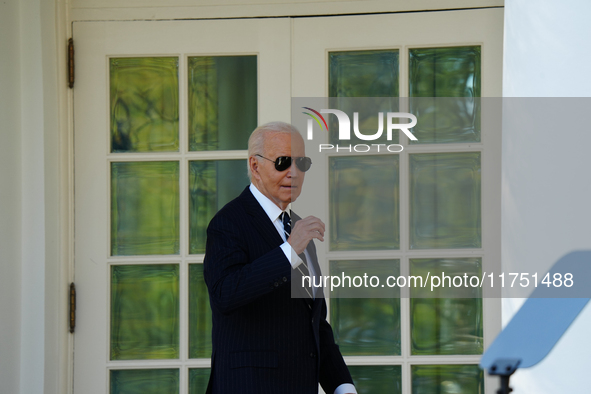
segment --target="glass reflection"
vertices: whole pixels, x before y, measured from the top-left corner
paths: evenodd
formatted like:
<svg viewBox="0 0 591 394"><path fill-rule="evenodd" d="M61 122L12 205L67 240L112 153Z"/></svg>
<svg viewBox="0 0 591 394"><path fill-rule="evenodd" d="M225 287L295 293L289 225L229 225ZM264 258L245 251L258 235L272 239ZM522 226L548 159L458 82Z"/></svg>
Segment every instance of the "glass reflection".
<svg viewBox="0 0 591 394"><path fill-rule="evenodd" d="M148 255L179 254L179 162L162 162L119 162L111 164L111 255Z"/></svg>
<svg viewBox="0 0 591 394"><path fill-rule="evenodd" d="M206 358L211 357L212 347L211 341L212 319L208 291L204 280L202 264L189 264L189 358Z"/></svg>
<svg viewBox="0 0 591 394"><path fill-rule="evenodd" d="M250 182L247 175L246 160L222 160L218 161L189 161L189 254L205 253L206 234L207 226L217 211L230 201L239 195Z"/></svg>
<svg viewBox="0 0 591 394"><path fill-rule="evenodd" d="M179 383L179 369L142 369L140 370L111 370L110 375L110 394L178 394L180 386Z"/></svg>
<svg viewBox="0 0 591 394"><path fill-rule="evenodd" d="M411 365L412 385L412 394L430 394L434 393L447 394L469 393L474 394L484 394L484 378L483 371L476 365Z"/></svg>
<svg viewBox="0 0 591 394"><path fill-rule="evenodd" d="M189 371L189 394L201 394L206 393L207 388L210 374L210 368L190 368Z"/></svg>
<svg viewBox="0 0 591 394"><path fill-rule="evenodd" d="M445 276L450 278L445 283L448 293L455 298L416 298L420 294L440 297L446 295L444 291L422 292L418 289L412 289L410 302L411 318L411 351L413 355L442 355L483 354L483 316L481 292L480 287L462 286L456 287L451 281L455 276L463 278L466 273L468 279L473 276L481 278L481 258L443 258L441 259L410 259L410 274L414 276L420 276L426 281L428 275L441 277Z"/></svg>
<svg viewBox="0 0 591 394"><path fill-rule="evenodd" d="M178 57L142 57L138 58L110 58L110 110L111 152L135 152L178 151L179 145L179 97L178 74Z"/></svg>
<svg viewBox="0 0 591 394"><path fill-rule="evenodd" d="M467 152L465 153L443 153L413 154L409 156L410 160L410 245L411 249L451 248L478 248L482 247L481 238L481 165L479 152Z"/></svg>
<svg viewBox="0 0 591 394"><path fill-rule="evenodd" d="M257 127L257 56L252 56L201 56L188 58L189 92L189 150L194 151L223 150L247 150L247 142L251 132Z"/></svg>
<svg viewBox="0 0 591 394"><path fill-rule="evenodd" d="M347 295L337 292L331 294L330 303L330 319L336 341L344 355L401 355L400 306L399 292L392 298L342 298ZM385 283L387 277L391 275L398 276L400 272L400 260L342 260L330 262L330 275L341 278L345 276L351 277L358 276L362 277L367 272L379 277L381 283Z"/></svg>
<svg viewBox="0 0 591 394"><path fill-rule="evenodd" d="M170 359L179 357L179 266L175 264L162 264L158 265L116 265L111 268L111 360Z"/></svg>
<svg viewBox="0 0 591 394"><path fill-rule="evenodd" d="M411 144L466 142L479 142L481 137L480 120L481 109L479 97L481 96L481 46L467 46L465 47L421 48L409 50L409 93L411 113L415 114L420 120L417 126L413 128L413 133L419 141L411 141ZM451 99L455 97L463 99Z"/></svg>
<svg viewBox="0 0 591 394"><path fill-rule="evenodd" d="M388 50L352 51L329 52L329 97L398 97L399 75L399 50Z"/></svg>
<svg viewBox="0 0 591 394"><path fill-rule="evenodd" d="M353 123L353 112L359 112L359 129L362 134L370 135L375 134L378 129L377 112L396 112L398 108L399 84L399 51L395 49L389 50L343 51L329 53L329 97L336 98L330 100L332 108L337 108L348 114ZM328 116L331 144L338 144L338 124L334 116ZM369 100L365 101L363 107L348 100L339 99L352 97L381 98L383 99ZM372 142L377 143L398 143L398 132L394 135L392 141L387 141L385 131L382 137ZM366 142L352 135L351 144L357 144ZM383 98L391 98L389 101Z"/></svg>
<svg viewBox="0 0 591 394"><path fill-rule="evenodd" d="M402 393L401 378L401 366L397 365L395 366L350 366L348 367L356 387L358 394L372 394L385 393L400 394Z"/></svg>
<svg viewBox="0 0 591 394"><path fill-rule="evenodd" d="M399 249L399 155L385 155L381 156L361 156L329 157L330 243L330 250L356 250Z"/></svg>

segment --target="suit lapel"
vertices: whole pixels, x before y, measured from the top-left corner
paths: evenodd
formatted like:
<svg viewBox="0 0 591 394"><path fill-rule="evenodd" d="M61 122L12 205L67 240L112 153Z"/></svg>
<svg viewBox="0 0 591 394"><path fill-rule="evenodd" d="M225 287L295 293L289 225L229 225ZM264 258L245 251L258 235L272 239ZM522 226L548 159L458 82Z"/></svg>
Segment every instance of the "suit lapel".
<svg viewBox="0 0 591 394"><path fill-rule="evenodd" d="M284 242L274 225L269 219L266 213L247 187L240 196L242 202L246 212L251 216L253 226L260 235L263 241L267 243L272 247L280 246ZM311 258L314 269L317 275L320 275L321 273L317 260L316 249L312 240L307 246L307 250ZM313 303L313 309L315 309L320 305L320 301L324 296L322 292L322 288L320 288L316 298ZM298 215L292 212L292 223L295 224L295 222L301 219ZM302 301L308 303L310 299L302 298Z"/></svg>
<svg viewBox="0 0 591 394"><path fill-rule="evenodd" d="M272 247L277 247L283 243L282 239L274 225L269 219L266 213L247 187L243 192L240 197L246 212L250 215L253 226L261 236L262 240Z"/></svg>

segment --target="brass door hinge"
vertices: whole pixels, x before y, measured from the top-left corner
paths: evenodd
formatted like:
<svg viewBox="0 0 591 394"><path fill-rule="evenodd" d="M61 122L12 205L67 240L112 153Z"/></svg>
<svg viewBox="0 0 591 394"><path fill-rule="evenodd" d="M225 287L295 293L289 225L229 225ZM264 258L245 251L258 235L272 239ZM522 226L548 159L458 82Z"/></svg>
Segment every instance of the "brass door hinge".
<svg viewBox="0 0 591 394"><path fill-rule="evenodd" d="M73 40L71 37L68 41L68 46L67 50L68 56L67 63L68 61L68 84L69 88L73 88L74 86L75 74L74 51L74 47Z"/></svg>
<svg viewBox="0 0 591 394"><path fill-rule="evenodd" d="M72 282L70 285L69 308L69 329L70 333L74 333L75 329L76 321L76 291L75 284Z"/></svg>

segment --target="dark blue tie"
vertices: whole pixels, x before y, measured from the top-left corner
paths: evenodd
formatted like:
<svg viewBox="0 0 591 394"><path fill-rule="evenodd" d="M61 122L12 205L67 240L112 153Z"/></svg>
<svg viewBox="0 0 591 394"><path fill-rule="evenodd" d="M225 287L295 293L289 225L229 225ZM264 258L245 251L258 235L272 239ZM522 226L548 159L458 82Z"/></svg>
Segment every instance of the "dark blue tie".
<svg viewBox="0 0 591 394"><path fill-rule="evenodd" d="M288 239L291 233L291 218L287 212L283 212L280 216L282 221L285 234L286 240ZM312 279L307 264L307 260L304 253L298 256L302 259L303 263L298 266L297 268L303 276L310 277L312 282ZM311 288L305 287L304 288L309 297L313 299L314 298L311 291Z"/></svg>
<svg viewBox="0 0 591 394"><path fill-rule="evenodd" d="M286 212L282 212L281 217L286 238L287 239L288 239L291 233L291 220L289 214Z"/></svg>

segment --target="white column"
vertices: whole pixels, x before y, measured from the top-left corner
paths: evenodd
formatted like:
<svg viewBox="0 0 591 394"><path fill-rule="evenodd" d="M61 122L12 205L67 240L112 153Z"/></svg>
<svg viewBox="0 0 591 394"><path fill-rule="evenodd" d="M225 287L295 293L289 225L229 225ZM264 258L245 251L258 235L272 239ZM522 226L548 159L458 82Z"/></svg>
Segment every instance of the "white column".
<svg viewBox="0 0 591 394"><path fill-rule="evenodd" d="M0 3L0 209L0 383L0 391L10 393L19 393L20 378L21 276L21 174L20 95L20 52L19 29L19 0L7 0Z"/></svg>
<svg viewBox="0 0 591 394"><path fill-rule="evenodd" d="M43 394L45 331L45 224L44 133L43 80L43 67L41 29L41 16L39 0L20 0L20 47L21 67L20 80L21 100L20 107L21 129L21 153L22 182L21 189L22 219L21 238L22 273L21 294L20 393Z"/></svg>

